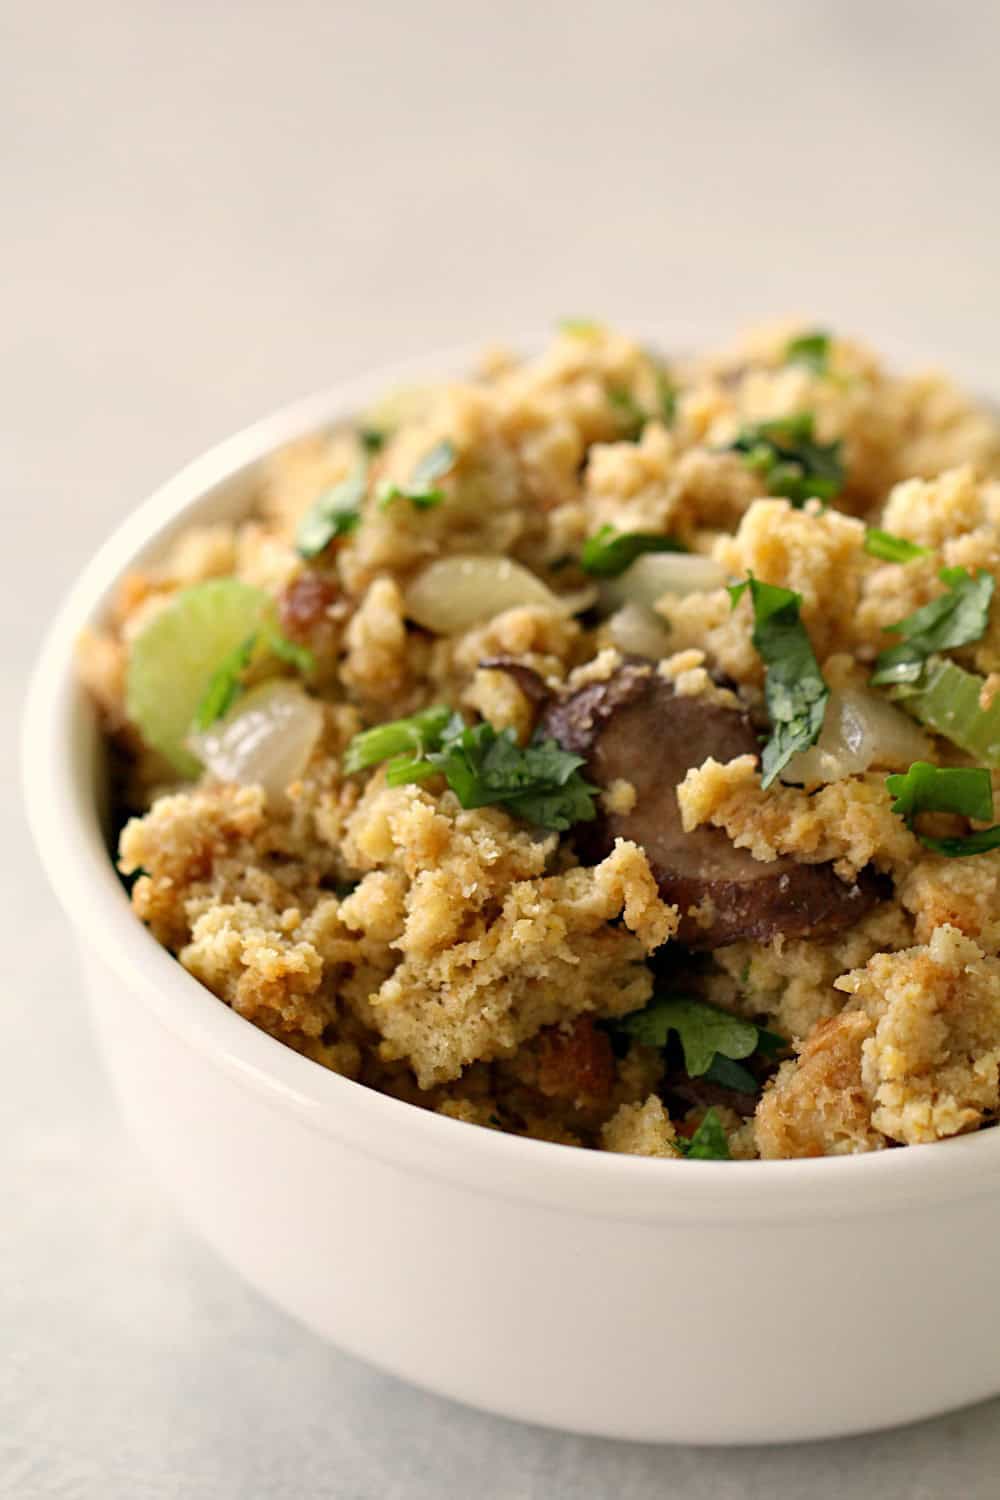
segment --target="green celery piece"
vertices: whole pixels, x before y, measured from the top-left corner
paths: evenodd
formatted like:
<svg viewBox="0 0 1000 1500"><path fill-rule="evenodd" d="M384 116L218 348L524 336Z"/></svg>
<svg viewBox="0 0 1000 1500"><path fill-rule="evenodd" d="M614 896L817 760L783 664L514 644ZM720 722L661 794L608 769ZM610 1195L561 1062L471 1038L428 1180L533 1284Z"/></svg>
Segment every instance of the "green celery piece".
<svg viewBox="0 0 1000 1500"><path fill-rule="evenodd" d="M248 655L248 642L271 623L274 602L268 593L232 578L209 580L179 592L138 632L129 650L126 677L126 712L148 746L164 755L181 775L194 779L200 772L200 763L186 746L186 738L211 688L213 695L226 696L223 680Z"/></svg>
<svg viewBox="0 0 1000 1500"><path fill-rule="evenodd" d="M929 658L916 685L896 689L891 695L908 713L924 725L986 765L1000 769L1000 693L986 710L979 703L985 680L945 658L936 656Z"/></svg>

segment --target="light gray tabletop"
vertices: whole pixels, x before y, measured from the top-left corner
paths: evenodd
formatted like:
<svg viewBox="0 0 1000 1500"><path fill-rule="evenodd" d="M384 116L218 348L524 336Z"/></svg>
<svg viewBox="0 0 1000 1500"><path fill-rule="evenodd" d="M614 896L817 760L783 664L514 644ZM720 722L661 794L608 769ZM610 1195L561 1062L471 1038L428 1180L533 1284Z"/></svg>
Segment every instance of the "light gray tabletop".
<svg viewBox="0 0 1000 1500"><path fill-rule="evenodd" d="M0 1495L103 1500L486 1497L870 1500L984 1500L998 1491L1000 1405L991 1404L902 1432L809 1447L728 1451L631 1447L517 1427L415 1392L320 1344L239 1284L181 1225L123 1134L80 1006L68 937L29 852L17 788L14 726L29 660L54 600L108 527L183 459L281 401L380 361L459 341L508 336L564 315L609 317L631 327L703 318L708 331L789 309L952 359L969 378L999 385L996 160L1000 106L994 75L1000 20L990 3L675 3L376 3L105 0L99 5L11 0L0 9L0 340L3 346L0 494L7 534L0 604L0 841L4 870L0 1114Z"/></svg>

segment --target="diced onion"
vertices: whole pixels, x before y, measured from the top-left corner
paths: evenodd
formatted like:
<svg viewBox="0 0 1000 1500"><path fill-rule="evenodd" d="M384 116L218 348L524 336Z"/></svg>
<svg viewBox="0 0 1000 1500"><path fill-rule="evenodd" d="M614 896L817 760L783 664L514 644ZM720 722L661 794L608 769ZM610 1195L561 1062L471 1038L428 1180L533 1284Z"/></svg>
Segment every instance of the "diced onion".
<svg viewBox="0 0 1000 1500"><path fill-rule="evenodd" d="M279 799L306 768L323 726L323 708L294 682L271 680L252 689L240 699L226 717L199 734L189 737L190 747L212 774L224 781L263 786L269 797Z"/></svg>
<svg viewBox="0 0 1000 1500"><path fill-rule="evenodd" d="M927 736L903 713L897 709L884 697L862 689L846 689L831 693L819 739L815 745L791 758L781 774L781 781L810 787L841 780L875 767L891 770L908 768L913 761L928 758L930 747Z"/></svg>
<svg viewBox="0 0 1000 1500"><path fill-rule="evenodd" d="M629 602L614 613L607 624L613 645L624 655L635 655L657 660L669 654L671 648L669 631L663 620L647 607Z"/></svg>
<svg viewBox="0 0 1000 1500"><path fill-rule="evenodd" d="M565 614L572 614L588 607L597 597L592 587L564 596L555 595L541 580L520 564L506 557L484 555L447 557L433 562L420 573L407 589L405 601L406 614L419 625L440 635L459 634L507 610L521 606L543 606Z"/></svg>
<svg viewBox="0 0 1000 1500"><path fill-rule="evenodd" d="M601 581L601 596L605 609L614 610L629 602L652 608L665 594L682 595L721 588L727 581L726 571L711 558L698 554L664 552L644 554L618 577Z"/></svg>

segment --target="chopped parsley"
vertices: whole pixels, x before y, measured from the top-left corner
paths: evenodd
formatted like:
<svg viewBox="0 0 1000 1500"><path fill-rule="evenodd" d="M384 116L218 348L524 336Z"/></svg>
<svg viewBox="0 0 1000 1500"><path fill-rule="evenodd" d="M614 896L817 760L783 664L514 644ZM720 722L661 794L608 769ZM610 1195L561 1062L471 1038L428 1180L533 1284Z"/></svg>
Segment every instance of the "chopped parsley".
<svg viewBox="0 0 1000 1500"><path fill-rule="evenodd" d="M363 449L369 455L374 455L381 451L391 434L388 430L377 428L373 426L362 426L357 431L357 438Z"/></svg>
<svg viewBox="0 0 1000 1500"><path fill-rule="evenodd" d="M346 478L320 495L304 516L298 528L296 544L299 555L308 560L322 553L331 542L354 531L360 523L362 505L367 491L368 463L363 457Z"/></svg>
<svg viewBox="0 0 1000 1500"><path fill-rule="evenodd" d="M268 650L281 660L291 665L304 676L315 668L315 659L312 652L306 647L289 639L273 628L265 631L265 642Z"/></svg>
<svg viewBox="0 0 1000 1500"><path fill-rule="evenodd" d="M713 1107L708 1110L697 1128L689 1139L679 1135L675 1139L674 1143L681 1155L688 1159L713 1160L730 1160L730 1154L727 1136L716 1109Z"/></svg>
<svg viewBox="0 0 1000 1500"><path fill-rule="evenodd" d="M811 410L776 419L745 426L729 446L730 450L742 454L745 466L761 474L770 494L788 499L796 506L802 506L810 497L830 502L841 492L845 480L839 440L823 445L814 439L814 416Z"/></svg>
<svg viewBox="0 0 1000 1500"><path fill-rule="evenodd" d="M865 533L864 550L868 555L887 562L904 564L922 557L929 555L930 550L907 539L877 528L868 528Z"/></svg>
<svg viewBox="0 0 1000 1500"><path fill-rule="evenodd" d="M822 728L829 692L800 616L801 596L793 591L761 582L752 576L728 589L734 608L745 590L750 589L755 623L751 640L766 666L765 699L773 731L762 752L762 788L769 787L794 754L814 744Z"/></svg>
<svg viewBox="0 0 1000 1500"><path fill-rule="evenodd" d="M615 387L608 390L608 399L621 422L624 437L628 440L634 441L638 439L648 418L646 411L642 408L628 389L623 387Z"/></svg>
<svg viewBox="0 0 1000 1500"><path fill-rule="evenodd" d="M654 998L643 1010L631 1013L613 1024L614 1029L645 1045L663 1049L673 1032L680 1041L686 1073L692 1078L704 1077L707 1081L748 1094L756 1093L759 1085L751 1073L740 1065L740 1061L755 1052L772 1053L783 1050L787 1044L784 1039L744 1019L698 999L682 996Z"/></svg>
<svg viewBox="0 0 1000 1500"><path fill-rule="evenodd" d="M248 666L257 644L257 633L252 633L224 658L214 670L204 694L196 710L193 722L194 730L203 731L226 714L242 691L242 674Z"/></svg>
<svg viewBox="0 0 1000 1500"><path fill-rule="evenodd" d="M923 812L945 812L958 814L977 821L989 822L995 816L990 772L984 768L940 768L919 760L913 763L905 774L894 774L886 778L886 786L893 798L892 811L902 817L926 847L949 858L970 856L1000 847L1000 824L961 837L939 838L922 834L915 826L916 817Z"/></svg>
<svg viewBox="0 0 1000 1500"><path fill-rule="evenodd" d="M407 499L416 509L431 509L441 504L445 498L444 493L437 485L437 481L444 477L454 466L456 454L453 445L448 439L444 439L429 450L413 469L409 482L403 486L389 480L380 487L378 497L379 508L384 509L399 499Z"/></svg>
<svg viewBox="0 0 1000 1500"><path fill-rule="evenodd" d="M830 349L830 336L825 332L816 330L794 337L785 346L784 357L786 363L803 365L815 373L821 375L827 375Z"/></svg>
<svg viewBox="0 0 1000 1500"><path fill-rule="evenodd" d="M876 660L872 683L876 685L898 685L918 682L927 658L935 653L968 644L981 638L986 629L995 585L995 577L984 569L978 569L974 575L962 566L940 569L939 577L947 586L946 592L894 625L886 627L886 632L903 637L899 643L881 652Z"/></svg>
<svg viewBox="0 0 1000 1500"><path fill-rule="evenodd" d="M661 367L657 369L656 380L658 403L658 415L665 426L672 426L676 416L678 389L667 371Z"/></svg>
<svg viewBox="0 0 1000 1500"><path fill-rule="evenodd" d="M354 736L347 748L344 758L344 769L347 774L354 774L393 757L404 756L421 757L426 750L437 746L445 727L453 717L449 707L439 705L410 716L377 726Z"/></svg>
<svg viewBox="0 0 1000 1500"><path fill-rule="evenodd" d="M594 798L597 791L580 774L583 758L563 750L554 740L537 738L521 749L511 728L498 733L486 721L469 728L461 716L441 707L370 730L352 740L345 757L345 769L352 773L387 759L386 780L389 785L398 786L441 774L464 808L501 804L513 814L546 829L562 831L595 817Z"/></svg>
<svg viewBox="0 0 1000 1500"><path fill-rule="evenodd" d="M612 525L605 525L585 541L580 555L580 565L585 572L597 577L616 577L625 571L641 554L655 552L682 552L686 550L682 544L671 537L646 532L618 532Z"/></svg>
<svg viewBox="0 0 1000 1500"><path fill-rule="evenodd" d="M243 677L259 647L293 666L304 675L310 672L315 664L312 652L282 635L273 625L265 622L260 629L247 636L239 645L226 655L214 670L194 715L193 728L198 732L204 731L219 719L225 716L245 689Z"/></svg>

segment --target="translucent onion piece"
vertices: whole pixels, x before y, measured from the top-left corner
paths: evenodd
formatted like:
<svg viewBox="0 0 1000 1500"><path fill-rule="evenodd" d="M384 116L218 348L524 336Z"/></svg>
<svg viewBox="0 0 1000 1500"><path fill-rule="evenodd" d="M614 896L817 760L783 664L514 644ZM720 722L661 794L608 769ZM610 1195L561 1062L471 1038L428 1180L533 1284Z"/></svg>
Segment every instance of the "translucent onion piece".
<svg viewBox="0 0 1000 1500"><path fill-rule="evenodd" d="M596 599L596 591L592 588L559 597L526 568L511 559L499 556L455 556L437 560L424 569L408 588L405 601L406 614L419 625L440 635L458 634L507 610L520 606L544 606L566 614L578 613Z"/></svg>
<svg viewBox="0 0 1000 1500"><path fill-rule="evenodd" d="M874 767L890 770L907 768L914 760L927 759L930 753L929 739L918 727L883 696L860 688L831 692L820 737L815 745L791 758L781 774L781 781L810 787L841 780Z"/></svg>
<svg viewBox="0 0 1000 1500"><path fill-rule="evenodd" d="M658 660L669 654L671 648L669 632L664 622L650 608L634 603L627 603L613 614L608 623L609 633L613 644L623 655L636 655Z"/></svg>
<svg viewBox="0 0 1000 1500"><path fill-rule="evenodd" d="M714 590L723 587L728 579L725 570L712 559L698 554L670 553L644 554L617 578L601 581L601 601L609 611L630 603L651 607L666 594L681 596L695 592Z"/></svg>
<svg viewBox="0 0 1000 1500"><path fill-rule="evenodd" d="M292 681L271 681L259 685L237 701L230 713L207 730L189 737L189 745L208 770L221 780L248 785L262 785L270 798L278 799L304 771L323 727L323 708Z"/></svg>

